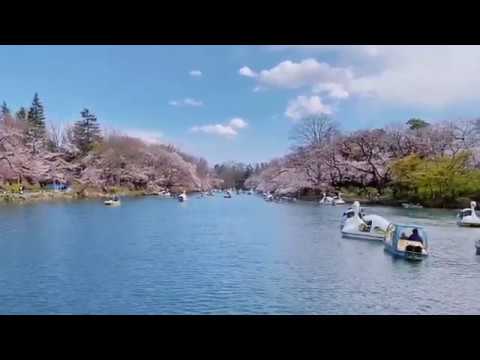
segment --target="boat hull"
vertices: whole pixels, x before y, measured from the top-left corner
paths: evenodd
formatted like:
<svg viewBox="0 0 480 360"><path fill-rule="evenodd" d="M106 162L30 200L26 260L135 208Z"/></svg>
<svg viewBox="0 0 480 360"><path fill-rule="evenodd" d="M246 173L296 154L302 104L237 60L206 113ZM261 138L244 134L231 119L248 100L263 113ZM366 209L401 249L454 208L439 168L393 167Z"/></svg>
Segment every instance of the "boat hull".
<svg viewBox="0 0 480 360"><path fill-rule="evenodd" d="M355 239L372 240L379 241L383 241L384 237L383 235L366 233L365 234L342 231L342 237Z"/></svg>
<svg viewBox="0 0 480 360"><path fill-rule="evenodd" d="M465 222L457 221L457 225L461 227L480 227L480 223L469 223Z"/></svg>
<svg viewBox="0 0 480 360"><path fill-rule="evenodd" d="M426 258L429 254L406 251L400 251L395 249L390 246L385 246L385 251L395 257L401 258L412 261L421 261Z"/></svg>
<svg viewBox="0 0 480 360"><path fill-rule="evenodd" d="M109 206L113 206L111 207L118 206L120 205L120 202L105 201L104 204L104 205Z"/></svg>

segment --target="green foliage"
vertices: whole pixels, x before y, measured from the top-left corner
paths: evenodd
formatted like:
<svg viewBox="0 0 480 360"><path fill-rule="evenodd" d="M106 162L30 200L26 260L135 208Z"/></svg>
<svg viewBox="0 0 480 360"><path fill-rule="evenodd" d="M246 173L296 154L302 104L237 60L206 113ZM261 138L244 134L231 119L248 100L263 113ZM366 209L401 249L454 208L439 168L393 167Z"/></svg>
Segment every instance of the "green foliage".
<svg viewBox="0 0 480 360"><path fill-rule="evenodd" d="M74 124L73 131L73 141L75 146L79 149L82 154L86 154L90 151L94 150L95 146L101 141L100 129L95 115L91 113L88 109L84 109L81 113L82 119L78 121Z"/></svg>
<svg viewBox="0 0 480 360"><path fill-rule="evenodd" d="M418 118L413 118L409 120L408 120L406 124L410 126L408 127L412 130L418 130L429 126L431 125L427 122Z"/></svg>
<svg viewBox="0 0 480 360"><path fill-rule="evenodd" d="M392 166L393 184L395 197L408 199L436 205L444 205L460 197L468 197L480 192L480 170L469 168L469 162L471 158L471 153L467 152L463 152L451 157L447 156L438 157L433 159L423 159L415 155L408 156L395 162Z"/></svg>
<svg viewBox="0 0 480 360"><path fill-rule="evenodd" d="M14 194L20 194L23 188L21 184L20 183L16 183L14 184L10 184L6 186L7 192Z"/></svg>

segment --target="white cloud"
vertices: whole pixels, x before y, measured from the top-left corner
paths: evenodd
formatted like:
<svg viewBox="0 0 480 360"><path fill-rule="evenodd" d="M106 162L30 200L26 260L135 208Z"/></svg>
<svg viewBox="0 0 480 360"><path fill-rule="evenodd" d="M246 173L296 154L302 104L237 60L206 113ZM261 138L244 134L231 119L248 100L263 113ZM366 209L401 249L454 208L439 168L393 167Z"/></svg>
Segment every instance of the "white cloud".
<svg viewBox="0 0 480 360"><path fill-rule="evenodd" d="M195 126L191 128L192 133L193 132L201 132L209 134L213 134L217 135L230 137L231 136L235 136L239 133L236 130L231 127L227 125L217 124L212 124L214 125Z"/></svg>
<svg viewBox="0 0 480 360"><path fill-rule="evenodd" d="M305 117L310 116L325 114L329 115L333 112L329 105L324 104L319 96L313 96L309 97L305 96L299 96L295 99L290 101L285 112L286 116L295 121L299 120Z"/></svg>
<svg viewBox="0 0 480 360"><path fill-rule="evenodd" d="M200 77L202 76L202 72L199 70L192 70L189 72L190 76L195 77Z"/></svg>
<svg viewBox="0 0 480 360"><path fill-rule="evenodd" d="M143 141L148 144L156 144L163 143L163 140L162 142L164 136L162 132L157 131L153 130L137 129L127 129L122 131L123 134L133 137L141 139Z"/></svg>
<svg viewBox="0 0 480 360"><path fill-rule="evenodd" d="M200 126L195 126L190 129L191 132L198 133L202 133L211 134L228 138L232 138L238 135L238 131L248 126L247 122L241 118L232 118L228 123L224 124L211 124Z"/></svg>
<svg viewBox="0 0 480 360"><path fill-rule="evenodd" d="M352 54L372 56L377 56L379 52L379 47L375 45L273 45L268 47L269 49L274 50L296 50L314 52L324 52L331 51L342 52L346 52Z"/></svg>
<svg viewBox="0 0 480 360"><path fill-rule="evenodd" d="M186 98L184 99L184 103L185 105L194 106L203 106L203 102L201 101L190 98Z"/></svg>
<svg viewBox="0 0 480 360"><path fill-rule="evenodd" d="M329 96L340 98L347 93L351 96L368 96L386 103L433 108L439 108L464 102L480 100L480 93L472 90L480 86L480 46L475 45L321 45L292 45L288 46L268 46L274 51L291 50L322 56L327 52L335 52L340 63L344 65L336 68L347 72L350 68L350 75L342 80L321 78L314 69L317 65L309 67L308 76L303 75L307 67L300 67L301 62L296 64L290 62L280 68L280 64L266 72L270 77L264 78L270 86L294 88L311 85L314 79L320 80L312 88L313 92L325 93ZM342 90L328 90L329 85L331 88L341 86ZM261 71L258 81L263 80Z"/></svg>
<svg viewBox="0 0 480 360"><path fill-rule="evenodd" d="M230 127L238 129L240 129L244 128L248 126L248 124L244 119L240 118L233 118L229 123Z"/></svg>
<svg viewBox="0 0 480 360"><path fill-rule="evenodd" d="M381 60L381 67L379 71L356 78L352 85L352 90L357 93L369 95L386 102L433 107L441 107L466 101L480 100L480 93L473 90L480 85L480 46L416 46L380 46L378 52L378 56Z"/></svg>
<svg viewBox="0 0 480 360"><path fill-rule="evenodd" d="M314 85L323 82L347 83L354 77L350 69L332 67L327 63L315 61L317 60L310 58L297 63L287 60L268 70L261 70L259 80L264 85L273 87L294 89L309 85Z"/></svg>
<svg viewBox="0 0 480 360"><path fill-rule="evenodd" d="M257 81L258 85L253 89L254 93L263 90L269 87L288 89L295 89L307 86L311 86L313 91L318 93L323 92L329 96L339 99L343 99L348 97L349 93L348 89L354 77L352 70L348 68L335 67L323 62L319 62L313 58L309 58L297 63L288 60L282 62L270 69L262 70L257 77Z"/></svg>
<svg viewBox="0 0 480 360"><path fill-rule="evenodd" d="M349 97L349 92L345 90L345 88L341 85L337 83L321 83L314 85L312 88L312 92L315 93L325 93L329 96L333 98L340 99L345 99Z"/></svg>
<svg viewBox="0 0 480 360"><path fill-rule="evenodd" d="M203 106L204 104L202 101L191 98L186 98L182 100L175 100L169 101L169 104L172 106L189 106L196 107Z"/></svg>
<svg viewBox="0 0 480 360"><path fill-rule="evenodd" d="M245 66L239 69L239 74L243 76L254 78L258 76L259 75L250 68L247 66Z"/></svg>

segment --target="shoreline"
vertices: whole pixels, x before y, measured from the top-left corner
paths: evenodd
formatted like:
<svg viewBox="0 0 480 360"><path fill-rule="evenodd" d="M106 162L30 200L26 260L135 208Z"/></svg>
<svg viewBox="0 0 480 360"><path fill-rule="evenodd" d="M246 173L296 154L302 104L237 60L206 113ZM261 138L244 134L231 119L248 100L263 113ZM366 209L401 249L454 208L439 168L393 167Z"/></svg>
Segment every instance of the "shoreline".
<svg viewBox="0 0 480 360"><path fill-rule="evenodd" d="M101 200L108 199L115 195L121 197L136 197L155 196L159 196L158 194L145 191L123 191L115 193L91 192L82 195L76 192L47 191L24 192L23 194L14 193L16 194L8 193L0 193L0 205L11 204L28 204L48 202L53 202L87 200ZM195 193L194 191L189 193Z"/></svg>
<svg viewBox="0 0 480 360"><path fill-rule="evenodd" d="M114 193L107 193L99 191L89 191L82 194L74 191L67 192L63 191L42 190L40 191L27 191L22 194L14 193L0 193L0 205L19 204L26 204L54 202L66 202L82 200L101 200L108 199L115 195L122 197L134 197L159 196L158 193L149 192L144 190L125 190ZM372 199L360 198L348 196L344 196L345 203L351 204L355 201L359 201L361 205L374 206L384 206L402 208L403 201L388 199ZM318 202L320 198L309 196L299 197L298 200L309 202ZM424 209L459 209L459 207L431 207L425 206ZM194 194L199 193L198 191L191 191L187 194Z"/></svg>
<svg viewBox="0 0 480 360"><path fill-rule="evenodd" d="M385 198L381 199L371 199L359 197L348 195L342 195L343 200L346 202L346 205L350 205L354 203L352 202L359 201L362 206L381 206L399 208L403 208L402 203L410 203L406 200L401 200ZM453 203L448 206L429 206L425 205L420 209L432 209L457 210L470 207L466 201L465 204ZM319 202L321 199L321 197L315 196L301 196L296 199L300 201L311 202ZM413 210L411 209L405 209L408 210Z"/></svg>

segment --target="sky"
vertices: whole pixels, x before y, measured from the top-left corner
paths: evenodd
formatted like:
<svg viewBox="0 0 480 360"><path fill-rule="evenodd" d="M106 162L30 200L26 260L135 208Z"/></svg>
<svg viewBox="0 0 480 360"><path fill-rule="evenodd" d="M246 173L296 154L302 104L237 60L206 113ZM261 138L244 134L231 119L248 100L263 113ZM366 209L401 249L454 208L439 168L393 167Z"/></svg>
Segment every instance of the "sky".
<svg viewBox="0 0 480 360"><path fill-rule="evenodd" d="M337 45L191 46L0 46L0 101L5 101L13 111L31 104L34 93L38 92L49 122L66 125L78 119L82 109L87 108L96 114L101 125L152 142L172 143L193 155L205 157L211 164L227 161L257 162L279 157L288 152L292 127L305 116L327 114L338 122L342 130L346 132L383 126L392 123L404 123L413 116L432 121L470 118L479 116L480 92L480 46Z"/></svg>

